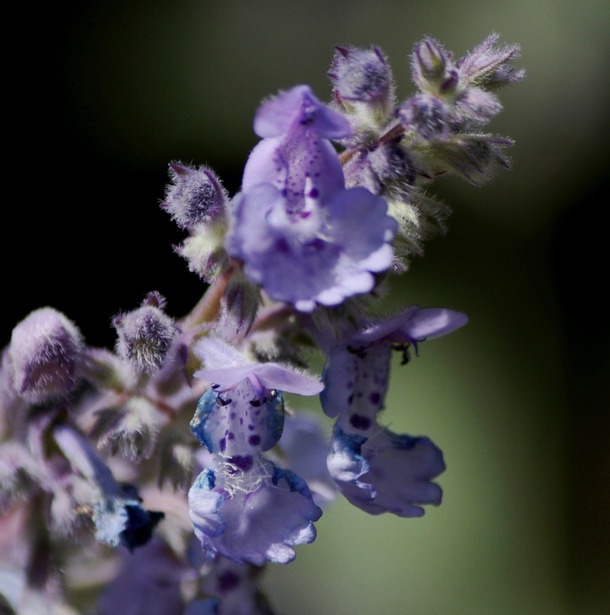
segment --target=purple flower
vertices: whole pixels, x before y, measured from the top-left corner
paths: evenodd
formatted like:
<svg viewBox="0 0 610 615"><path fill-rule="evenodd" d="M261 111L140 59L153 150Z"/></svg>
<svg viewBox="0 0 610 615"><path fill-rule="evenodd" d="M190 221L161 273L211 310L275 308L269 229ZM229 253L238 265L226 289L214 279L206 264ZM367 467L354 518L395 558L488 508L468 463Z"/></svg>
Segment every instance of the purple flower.
<svg viewBox="0 0 610 615"><path fill-rule="evenodd" d="M267 561L286 564L295 559L294 545L312 542L317 537L313 522L320 518L322 511L313 501L309 488L303 480L291 471L281 469L261 455L254 456L247 468L243 469L217 455L209 468L201 473L189 491L189 511L196 535L208 557L214 557L219 554L238 562L262 565Z"/></svg>
<svg viewBox="0 0 610 615"><path fill-rule="evenodd" d="M330 349L323 375L325 388L321 396L322 407L327 416L337 417L327 461L328 469L338 488L351 503L372 514L387 512L409 517L424 515L422 504L440 504L442 493L440 487L430 481L445 470L441 451L427 438L395 434L377 423L377 417L382 410L389 379L391 352L394 347L403 351L406 363L409 348L427 339L444 335L464 325L467 320L466 314L451 310L413 306L397 316L362 328L346 341Z"/></svg>
<svg viewBox="0 0 610 615"><path fill-rule="evenodd" d="M196 377L203 378L213 385L200 399L190 424L192 431L211 453L217 453L231 460L240 459L239 465L252 462L253 455L270 448L278 441L282 433L284 420L284 404L282 391L304 395L316 395L323 389L322 383L310 377L275 363L249 363L245 356L220 340L212 338L204 338L196 344L195 351L209 366L194 373Z"/></svg>
<svg viewBox="0 0 610 615"><path fill-rule="evenodd" d="M403 350L406 362L410 346L418 352L418 343L447 334L466 324L468 318L464 313L442 308L422 308L412 306L398 315L362 328L345 341L334 346L329 351L323 375L324 389L321 395L322 408L329 417L338 417L345 430L366 431L381 409L388 385L392 348Z"/></svg>
<svg viewBox="0 0 610 615"><path fill-rule="evenodd" d="M404 517L419 517L424 515L423 505L440 505L442 497L442 491L439 485L431 481L445 470L442 452L427 438L398 435L376 424L366 437L355 434L347 434L336 425L334 432L327 461L329 470L342 494L354 505L371 514L391 513Z"/></svg>
<svg viewBox="0 0 610 615"><path fill-rule="evenodd" d="M360 186L346 190L341 164L330 140L349 136L350 128L347 120L318 101L308 86L298 86L275 97L260 108L255 119L255 130L263 139L253 150L245 167L241 193L233 200L233 226L227 238L227 252L243 261L246 274L263 287L272 299L292 303L300 311L312 311L317 303L330 306L340 304L346 297L371 291L375 284L374 274L388 269L394 259L390 243L397 228L395 220L387 215L387 203Z"/></svg>

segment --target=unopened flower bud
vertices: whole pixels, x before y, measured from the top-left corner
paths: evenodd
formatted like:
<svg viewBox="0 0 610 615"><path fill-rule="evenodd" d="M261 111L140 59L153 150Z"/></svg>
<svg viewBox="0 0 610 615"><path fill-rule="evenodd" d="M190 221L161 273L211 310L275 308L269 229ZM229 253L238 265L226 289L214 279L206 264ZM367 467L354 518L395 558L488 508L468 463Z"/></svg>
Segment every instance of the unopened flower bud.
<svg viewBox="0 0 610 615"><path fill-rule="evenodd" d="M209 167L202 166L195 168L184 165L178 162L173 162L169 166L172 184L167 185L164 199L161 204L180 228L187 229L202 223L210 223L219 217L223 218L224 211L228 201L227 193L216 174Z"/></svg>
<svg viewBox="0 0 610 615"><path fill-rule="evenodd" d="M399 117L407 130L413 130L422 138L426 140L435 139L443 139L447 137L449 132L449 120L446 108L442 101L433 95L423 94L411 98L405 102L399 110Z"/></svg>
<svg viewBox="0 0 610 615"><path fill-rule="evenodd" d="M427 37L415 45L411 58L413 78L415 82L421 89L426 90L430 83L439 83L444 80L447 63L449 59L449 55L444 49L439 42L432 38Z"/></svg>
<svg viewBox="0 0 610 615"><path fill-rule="evenodd" d="M350 47L337 46L328 75L335 89L335 93L339 100L355 103L362 103L371 104L381 108L388 112L393 102L394 86L391 69L384 55L378 47L372 47L367 50Z"/></svg>
<svg viewBox="0 0 610 615"><path fill-rule="evenodd" d="M14 328L7 354L7 364L10 384L17 394L30 403L39 404L66 397L76 388L80 379L78 364L84 345L82 336L78 328L65 315L50 307L43 307L32 312Z"/></svg>
<svg viewBox="0 0 610 615"><path fill-rule="evenodd" d="M159 293L153 292L146 297L140 308L127 313L123 313L114 317L112 322L117 332L118 337L116 345L117 354L131 363L139 372L152 373L161 367L164 359L178 330L174 320L162 311L166 301Z"/></svg>

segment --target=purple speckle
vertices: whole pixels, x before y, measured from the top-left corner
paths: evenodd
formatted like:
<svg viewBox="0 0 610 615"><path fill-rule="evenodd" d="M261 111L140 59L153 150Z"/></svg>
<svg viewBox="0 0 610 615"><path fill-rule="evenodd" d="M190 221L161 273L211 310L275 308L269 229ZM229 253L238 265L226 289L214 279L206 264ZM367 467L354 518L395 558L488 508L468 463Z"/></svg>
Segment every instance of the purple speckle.
<svg viewBox="0 0 610 615"><path fill-rule="evenodd" d="M368 417L354 413L350 417L350 424L356 429L362 430L366 430L371 426L371 421Z"/></svg>
<svg viewBox="0 0 610 615"><path fill-rule="evenodd" d="M228 570L221 573L218 577L217 586L219 593L225 593L233 590L238 587L240 583L240 579L238 575L232 571Z"/></svg>
<svg viewBox="0 0 610 615"><path fill-rule="evenodd" d="M380 393L375 391L376 392L371 392L369 395L369 400L372 405L377 406L378 406L381 400L381 396Z"/></svg>
<svg viewBox="0 0 610 615"><path fill-rule="evenodd" d="M313 199L314 199L318 198L319 194L319 193L318 189L314 187L310 190L308 196Z"/></svg>
<svg viewBox="0 0 610 615"><path fill-rule="evenodd" d="M221 452L224 452L226 448L226 440L224 437L220 439L219 444L219 448Z"/></svg>
<svg viewBox="0 0 610 615"><path fill-rule="evenodd" d="M354 398L354 397L353 393L349 395L348 400L347 400L349 405L352 405Z"/></svg>
<svg viewBox="0 0 610 615"><path fill-rule="evenodd" d="M228 432L227 436L228 440L234 440L235 438L235 436L233 432Z"/></svg>
<svg viewBox="0 0 610 615"><path fill-rule="evenodd" d="M248 441L250 445L255 446L259 445L261 441L260 435L254 434L250 436L249 435Z"/></svg>
<svg viewBox="0 0 610 615"><path fill-rule="evenodd" d="M249 470L253 464L253 459L251 455L247 455L243 456L239 455L236 455L228 458L229 463L236 466L239 470L245 471Z"/></svg>
<svg viewBox="0 0 610 615"><path fill-rule="evenodd" d="M251 424L250 424L247 426L248 430L253 431L255 428L255 426Z"/></svg>

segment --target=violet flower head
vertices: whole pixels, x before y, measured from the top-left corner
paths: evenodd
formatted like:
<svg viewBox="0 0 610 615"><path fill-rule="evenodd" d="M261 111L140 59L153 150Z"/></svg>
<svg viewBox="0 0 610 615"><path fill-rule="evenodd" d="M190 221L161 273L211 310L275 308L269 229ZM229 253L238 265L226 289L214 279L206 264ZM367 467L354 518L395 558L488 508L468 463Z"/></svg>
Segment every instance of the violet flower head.
<svg viewBox="0 0 610 615"><path fill-rule="evenodd" d="M44 307L33 311L13 329L11 340L5 359L9 382L15 393L31 404L39 404L67 397L74 391L80 381L79 364L84 348L84 342L80 330L65 315L50 307Z"/></svg>
<svg viewBox="0 0 610 615"><path fill-rule="evenodd" d="M243 261L246 274L263 288L272 299L293 304L298 310L309 312L318 304L331 306L340 304L345 298L371 291L375 284L374 274L387 270L392 263L393 253L390 243L396 230L396 222L387 213L386 203L362 187L346 189L341 164L330 140L349 136L349 122L341 115L329 109L315 97L308 86L298 86L277 96L260 107L255 119L255 130L263 139L253 150L245 167L241 193L233 200L233 226L227 238L227 252Z"/></svg>

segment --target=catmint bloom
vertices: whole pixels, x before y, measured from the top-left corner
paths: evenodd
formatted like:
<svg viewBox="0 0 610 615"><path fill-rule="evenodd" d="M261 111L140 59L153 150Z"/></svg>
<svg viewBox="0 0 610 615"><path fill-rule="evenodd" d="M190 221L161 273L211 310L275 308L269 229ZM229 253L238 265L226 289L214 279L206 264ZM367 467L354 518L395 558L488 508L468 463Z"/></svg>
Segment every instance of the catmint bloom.
<svg viewBox="0 0 610 615"><path fill-rule="evenodd" d="M217 454L210 467L201 473L189 491L189 510L195 533L207 557L214 557L219 554L235 561L260 566L267 561L285 564L295 559L294 545L311 543L317 535L313 523L320 518L322 511L314 502L306 482L289 470L281 469L261 455L253 455L246 468L241 461L236 466L234 457L229 461Z"/></svg>
<svg viewBox="0 0 610 615"><path fill-rule="evenodd" d="M422 505L440 505L442 497L442 491L439 485L431 481L446 470L441 450L427 437L413 437L406 434L398 435L374 423L366 437L353 433L346 433L336 424L328 457L329 470L342 494L354 505L371 514L391 513L404 517L419 517L425 514Z"/></svg>
<svg viewBox="0 0 610 615"><path fill-rule="evenodd" d="M326 414L336 419L327 462L329 471L340 491L355 505L372 514L388 512L407 517L424 515L422 504L439 504L442 493L439 486L430 482L445 469L441 451L427 438L396 434L378 424L377 418L382 410L389 379L391 353L393 348L403 351L404 363L407 359L410 346L417 352L419 343L451 332L467 323L467 315L451 310L413 306L397 316L363 328L346 341L330 349L323 377L326 386L321 396L322 406Z"/></svg>
<svg viewBox="0 0 610 615"><path fill-rule="evenodd" d="M390 243L396 230L396 222L387 213L387 203L360 186L346 190L341 164L330 140L346 137L351 133L348 120L321 103L307 86L298 86L264 103L255 117L255 130L263 139L253 150L245 167L241 193L233 200L233 226L227 238L227 252L243 261L246 274L263 288L272 299L293 304L298 310L309 312L318 304L330 306L340 304L345 298L371 291L375 284L374 274L387 270L392 263L393 253Z"/></svg>
<svg viewBox="0 0 610 615"><path fill-rule="evenodd" d="M68 397L80 383L79 363L84 347L83 337L76 325L64 315L51 307L44 307L33 311L13 329L11 339L4 362L8 373L8 379L14 392L29 403L38 404Z"/></svg>
<svg viewBox="0 0 610 615"><path fill-rule="evenodd" d="M226 343L212 338L203 338L194 349L207 366L194 374L214 384L201 398L191 424L191 430L212 455L212 463L198 477L189 492L189 510L196 533L206 554L212 558L218 553L236 561L261 565L265 560L286 563L295 558L294 545L314 541L316 533L313 524L322 515L305 481L291 471L282 469L260 454L273 446L281 436L284 419L284 405L282 391L305 395L319 394L322 383L275 363L252 363Z"/></svg>
<svg viewBox="0 0 610 615"><path fill-rule="evenodd" d="M114 317L112 323L117 332L116 353L132 364L136 370L147 373L153 373L160 368L178 331L177 326L172 318L165 314L164 309L166 301L158 292L150 292L139 308L130 312L120 314Z"/></svg>

